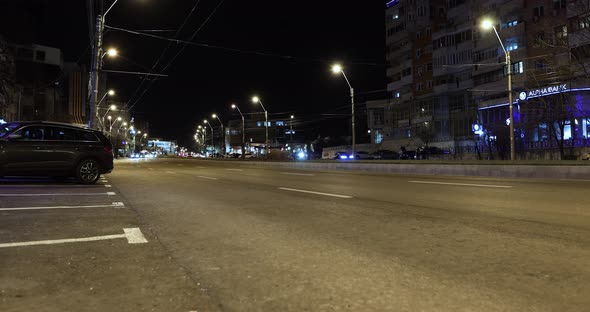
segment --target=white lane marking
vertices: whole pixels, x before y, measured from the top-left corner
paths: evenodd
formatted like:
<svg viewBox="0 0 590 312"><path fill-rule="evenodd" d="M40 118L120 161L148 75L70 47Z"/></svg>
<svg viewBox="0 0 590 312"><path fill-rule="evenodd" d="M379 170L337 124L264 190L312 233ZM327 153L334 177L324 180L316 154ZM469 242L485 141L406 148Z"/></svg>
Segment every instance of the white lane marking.
<svg viewBox="0 0 590 312"><path fill-rule="evenodd" d="M40 245L48 245L69 243L88 242L126 238L129 244L140 244L149 242L145 238L141 232L139 228L124 228L124 234L119 234L78 238L66 239L50 240L34 241L24 242L6 243L0 244L0 248L15 247L29 246Z"/></svg>
<svg viewBox="0 0 590 312"><path fill-rule="evenodd" d="M457 183L441 182L421 181L409 181L409 183L428 184L444 185L459 186L481 187L494 188L512 188L512 186L494 185L477 184Z"/></svg>
<svg viewBox="0 0 590 312"><path fill-rule="evenodd" d="M277 189L288 191L306 193L320 195L333 197L349 199L354 197L352 196L344 195L325 193L312 191L296 189L280 187L280 188Z"/></svg>
<svg viewBox="0 0 590 312"><path fill-rule="evenodd" d="M177 166L184 166L184 164L177 164Z"/></svg>
<svg viewBox="0 0 590 312"><path fill-rule="evenodd" d="M20 194L16 193L8 194L0 194L0 197L26 197L45 196L105 196L103 195L109 196L113 196L117 194L114 192L107 192L105 193L48 193L26 194Z"/></svg>
<svg viewBox="0 0 590 312"><path fill-rule="evenodd" d="M214 180L218 180L218 178L209 177L205 176L196 176L199 178Z"/></svg>
<svg viewBox="0 0 590 312"><path fill-rule="evenodd" d="M236 171L240 172L244 170L241 169L226 169L224 170L231 171Z"/></svg>
<svg viewBox="0 0 590 312"><path fill-rule="evenodd" d="M175 174L175 172L171 171L166 171L166 173L173 174Z"/></svg>
<svg viewBox="0 0 590 312"><path fill-rule="evenodd" d="M203 169L208 167L202 166L196 166L196 168Z"/></svg>
<svg viewBox="0 0 590 312"><path fill-rule="evenodd" d="M155 169L153 168L152 169L151 167L147 169L153 171Z"/></svg>
<svg viewBox="0 0 590 312"><path fill-rule="evenodd" d="M103 185L107 188L111 188L112 186L108 184Z"/></svg>
<svg viewBox="0 0 590 312"><path fill-rule="evenodd" d="M315 176L315 174L303 173L296 173L284 172L280 172L280 174L287 175L304 176Z"/></svg>
<svg viewBox="0 0 590 312"><path fill-rule="evenodd" d="M124 232L129 244L141 244L149 242L146 239L139 228L123 228Z"/></svg>
<svg viewBox="0 0 590 312"><path fill-rule="evenodd" d="M6 208L0 208L0 211L10 211L31 210L40 210L63 209L79 209L102 208L124 208L124 204L121 202L114 202L111 204L96 205L76 206L50 206L28 207Z"/></svg>

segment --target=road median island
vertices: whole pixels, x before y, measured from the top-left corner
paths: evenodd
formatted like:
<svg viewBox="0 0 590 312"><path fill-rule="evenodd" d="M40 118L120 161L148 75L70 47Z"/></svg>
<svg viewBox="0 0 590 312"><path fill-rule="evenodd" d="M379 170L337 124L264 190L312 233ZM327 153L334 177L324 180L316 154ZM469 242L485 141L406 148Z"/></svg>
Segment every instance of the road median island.
<svg viewBox="0 0 590 312"><path fill-rule="evenodd" d="M340 170L402 174L431 175L458 176L470 176L545 179L561 179L590 180L590 162L584 161L522 161L510 162L506 161L466 162L409 161L358 161L350 162L328 161L283 162L273 161L249 161L244 163L252 166L286 168L305 170Z"/></svg>

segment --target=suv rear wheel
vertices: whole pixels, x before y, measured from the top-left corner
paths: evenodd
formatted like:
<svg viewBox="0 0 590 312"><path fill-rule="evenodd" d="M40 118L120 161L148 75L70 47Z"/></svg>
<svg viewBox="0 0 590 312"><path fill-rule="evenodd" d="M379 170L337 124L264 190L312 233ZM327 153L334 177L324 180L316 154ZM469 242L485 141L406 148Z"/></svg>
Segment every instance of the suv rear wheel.
<svg viewBox="0 0 590 312"><path fill-rule="evenodd" d="M96 160L92 159L85 159L80 162L76 168L76 178L79 183L86 184L94 184L100 177L100 165Z"/></svg>

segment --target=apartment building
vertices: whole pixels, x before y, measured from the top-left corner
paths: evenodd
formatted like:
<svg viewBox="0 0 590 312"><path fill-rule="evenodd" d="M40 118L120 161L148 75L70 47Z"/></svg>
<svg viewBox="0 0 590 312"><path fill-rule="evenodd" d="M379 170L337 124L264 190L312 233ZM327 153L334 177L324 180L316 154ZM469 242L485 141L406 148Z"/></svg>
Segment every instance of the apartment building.
<svg viewBox="0 0 590 312"><path fill-rule="evenodd" d="M588 1L570 0L443 0L439 1L397 0L386 3L387 75L389 79L387 99L367 103L369 127L372 131L372 143L394 149L402 145L413 146L428 144L454 150L483 151L503 158L508 149L510 133L509 129L508 74L505 51L510 54L516 151L520 158L529 157L537 150L559 149L563 159L564 146L584 152L590 144L589 67L590 51L590 5ZM484 19L491 20L497 31L483 29L480 25ZM556 158L551 154L544 158Z"/></svg>

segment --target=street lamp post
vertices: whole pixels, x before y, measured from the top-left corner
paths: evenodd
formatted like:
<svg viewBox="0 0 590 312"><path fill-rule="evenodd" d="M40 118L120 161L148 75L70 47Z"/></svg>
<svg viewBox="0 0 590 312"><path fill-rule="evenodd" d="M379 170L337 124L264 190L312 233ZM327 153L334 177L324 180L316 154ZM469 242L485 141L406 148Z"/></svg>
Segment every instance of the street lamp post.
<svg viewBox="0 0 590 312"><path fill-rule="evenodd" d="M134 133L133 138L133 153L136 153L136 136L139 134L141 134L141 131L138 131Z"/></svg>
<svg viewBox="0 0 590 312"><path fill-rule="evenodd" d="M504 45L496 29L491 20L484 20L481 25L483 29L493 29L505 54L506 64L507 70L508 90L509 112L509 118L510 140L510 157L511 161L515 161L515 146L514 125L514 121L512 92L511 65L510 52L506 50Z"/></svg>
<svg viewBox="0 0 590 312"><path fill-rule="evenodd" d="M290 118L290 139L292 143L293 141L293 123L294 115L291 115Z"/></svg>
<svg viewBox="0 0 590 312"><path fill-rule="evenodd" d="M214 137L214 130L210 123L205 119L203 122L208 125L211 129L211 144L215 150Z"/></svg>
<svg viewBox="0 0 590 312"><path fill-rule="evenodd" d="M101 120L103 131L104 132L106 132L106 127L105 120L104 120L107 115L110 112L108 111L114 110L112 111L116 110L116 105L110 105L107 110L103 116L102 116Z"/></svg>
<svg viewBox="0 0 590 312"><path fill-rule="evenodd" d="M354 89L351 85L341 65L335 64L332 68L332 72L336 74L340 74L341 73L345 79L348 85L350 90L351 104L351 114L352 134L352 154L351 154L354 158L356 145L355 124L355 112L354 93Z"/></svg>
<svg viewBox="0 0 590 312"><path fill-rule="evenodd" d="M101 104L106 98L108 96L113 96L115 95L115 91L111 89L106 92L100 100L96 103L96 107L94 108L96 117L96 122L101 124L100 126L104 129L104 117L106 116L106 112L105 114L102 118L101 120L99 117L99 108ZM92 117L89 119L91 120L94 118ZM95 115L90 115L93 116Z"/></svg>
<svg viewBox="0 0 590 312"><path fill-rule="evenodd" d="M121 121L122 119L121 117L117 117L114 121L112 121L112 117L110 116L108 116L108 120L110 121L109 132L109 139L113 138L112 137L112 130L113 126L117 121Z"/></svg>
<svg viewBox="0 0 590 312"><path fill-rule="evenodd" d="M265 142L266 146L266 153L265 158L269 159L268 158L270 153L270 149L268 131L268 113L259 97L258 96L254 96L252 99L253 103L259 103L264 111L265 115L265 125L266 135L265 133L266 138Z"/></svg>
<svg viewBox="0 0 590 312"><path fill-rule="evenodd" d="M222 143L220 145L221 154L224 155L225 155L225 138L224 127L222 122L218 116L217 114L212 114L212 118L216 118L219 122L221 126L221 139Z"/></svg>
<svg viewBox="0 0 590 312"><path fill-rule="evenodd" d="M232 106L231 107L238 110L239 114L241 115L242 123L242 147L241 145L242 151L241 158L244 159L245 159L245 120L244 116L239 108L236 104L232 104Z"/></svg>

